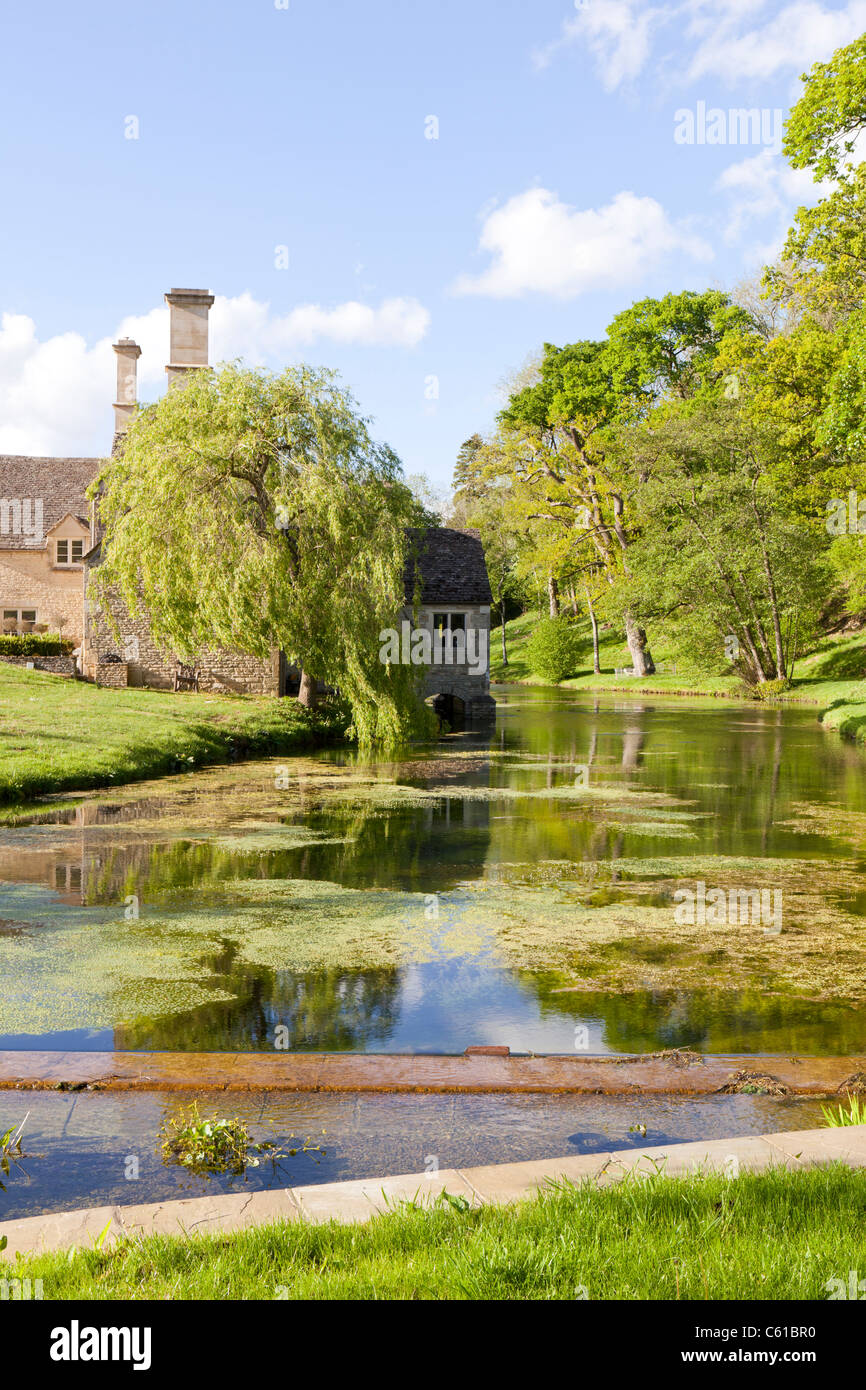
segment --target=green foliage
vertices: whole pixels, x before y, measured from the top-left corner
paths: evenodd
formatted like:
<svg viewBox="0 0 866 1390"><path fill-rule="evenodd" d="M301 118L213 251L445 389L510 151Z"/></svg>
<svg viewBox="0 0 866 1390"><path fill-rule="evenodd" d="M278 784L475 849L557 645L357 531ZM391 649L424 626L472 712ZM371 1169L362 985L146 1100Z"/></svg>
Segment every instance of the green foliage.
<svg viewBox="0 0 866 1390"><path fill-rule="evenodd" d="M17 1125L12 1125L4 1134L0 1135L0 1172L6 1179L10 1176L12 1165L20 1168L20 1159L24 1157L22 1142L23 1131L29 1114ZM0 1191L6 1191L5 1183L0 1178Z"/></svg>
<svg viewBox="0 0 866 1390"><path fill-rule="evenodd" d="M94 595L106 604L118 592L133 614L146 617L159 647L190 661L204 648L223 647L266 658L277 647L309 674L340 690L351 706L355 733L361 744L394 743L430 728L427 713L418 697L419 668L380 664L380 630L393 627L404 601L403 576L407 529L424 515L402 480L398 459L388 447L374 443L354 401L331 373L300 366L273 375L231 363L217 371L199 370L139 414L130 428L122 455L109 462L94 487L105 529L101 563L94 572Z"/></svg>
<svg viewBox="0 0 866 1390"><path fill-rule="evenodd" d="M555 685L577 673L585 645L579 632L563 618L540 620L534 628L527 645L527 655L533 673Z"/></svg>
<svg viewBox="0 0 866 1390"><path fill-rule="evenodd" d="M246 1126L238 1119L202 1118L196 1101L187 1110L165 1121L160 1132L163 1137L161 1149L164 1163L181 1165L196 1175L232 1174L241 1176L249 1168L259 1167L262 1157L275 1161L290 1154L294 1156L298 1152L319 1151L319 1146L305 1140L295 1149L284 1149L270 1141L253 1141Z"/></svg>
<svg viewBox="0 0 866 1390"><path fill-rule="evenodd" d="M452 482L452 488L456 498L464 497L470 500L475 499L483 490L483 483L480 477L476 461L483 446L483 438L476 432L461 445L456 458Z"/></svg>
<svg viewBox="0 0 866 1390"><path fill-rule="evenodd" d="M792 688L791 680L785 678L765 681L750 688L750 693L755 697L764 701L778 698Z"/></svg>
<svg viewBox="0 0 866 1390"><path fill-rule="evenodd" d="M75 644L69 639L63 639L47 634L26 633L18 635L8 634L0 635L0 655L25 657L38 656L50 656L69 655L73 650Z"/></svg>
<svg viewBox="0 0 866 1390"><path fill-rule="evenodd" d="M669 396L684 401L720 379L716 357L725 333L750 328L751 320L744 310L732 304L728 295L721 291L709 290L701 293L689 291L641 301L615 316L608 331L608 356L616 388L623 401L631 399L639 412Z"/></svg>
<svg viewBox="0 0 866 1390"><path fill-rule="evenodd" d="M752 686L787 677L790 661L814 642L829 583L823 546L804 522L781 507L773 473L775 454L772 432L750 420L736 400L701 403L689 412L674 411L634 435L635 457L646 460L647 482L641 494L642 540L633 559L633 582L645 611L657 613L675 631L679 649L704 671L735 670Z"/></svg>
<svg viewBox="0 0 866 1390"><path fill-rule="evenodd" d="M122 1240L107 1250L77 1249L30 1257L15 1270L18 1277L41 1277L54 1299L193 1299L217 1301L286 1297L292 1300L562 1300L572 1308L584 1290L590 1300L827 1300L829 1281L862 1264L862 1174L838 1163L803 1171L742 1172L735 1180L719 1174L677 1177L654 1173L600 1187L590 1184L548 1186L530 1201L457 1210L447 1201L431 1207L407 1203L362 1225L292 1221L209 1235ZM768 1239L768 1232L784 1232L784 1239Z"/></svg>
<svg viewBox="0 0 866 1390"><path fill-rule="evenodd" d="M842 1104L835 1110L830 1107L821 1107L827 1127L842 1127L866 1125L866 1100L857 1094L853 1094L848 1096L848 1105L847 1110Z"/></svg>
<svg viewBox="0 0 866 1390"><path fill-rule="evenodd" d="M847 46L836 51L827 63L815 63L809 72L803 76L804 90L786 122L783 151L794 168L811 168L817 180L837 176L853 151L856 137L866 126L866 34Z"/></svg>

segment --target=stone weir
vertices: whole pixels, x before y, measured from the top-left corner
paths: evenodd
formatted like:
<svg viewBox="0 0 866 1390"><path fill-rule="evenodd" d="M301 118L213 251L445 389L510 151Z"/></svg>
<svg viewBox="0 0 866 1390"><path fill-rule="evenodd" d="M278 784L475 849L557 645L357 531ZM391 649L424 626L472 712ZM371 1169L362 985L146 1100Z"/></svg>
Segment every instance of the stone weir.
<svg viewBox="0 0 866 1390"><path fill-rule="evenodd" d="M188 1091L228 1091L511 1094L680 1095L741 1094L791 1096L866 1094L866 1056L808 1057L709 1055L680 1050L638 1056L594 1057L510 1055L507 1048L469 1048L463 1056L325 1054L0 1052L0 1089Z"/></svg>

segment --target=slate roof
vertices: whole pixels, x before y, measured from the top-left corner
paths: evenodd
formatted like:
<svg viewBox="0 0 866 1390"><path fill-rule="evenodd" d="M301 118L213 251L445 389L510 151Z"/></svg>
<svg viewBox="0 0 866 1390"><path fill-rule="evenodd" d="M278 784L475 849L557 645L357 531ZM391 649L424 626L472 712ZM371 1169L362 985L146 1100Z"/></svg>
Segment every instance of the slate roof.
<svg viewBox="0 0 866 1390"><path fill-rule="evenodd" d="M43 511L43 534L47 533L68 514L81 518L85 526L89 525L89 504L85 496L86 490L104 463L102 459L84 458L32 457L0 455L0 499L42 501ZM32 536L0 532L0 550L39 550L44 542L35 544Z"/></svg>
<svg viewBox="0 0 866 1390"><path fill-rule="evenodd" d="M425 605L436 604L492 604L492 597L479 531L433 527L427 530L412 529L408 530L409 546L405 574L405 591L407 603L414 600L416 574L420 571L420 602Z"/></svg>

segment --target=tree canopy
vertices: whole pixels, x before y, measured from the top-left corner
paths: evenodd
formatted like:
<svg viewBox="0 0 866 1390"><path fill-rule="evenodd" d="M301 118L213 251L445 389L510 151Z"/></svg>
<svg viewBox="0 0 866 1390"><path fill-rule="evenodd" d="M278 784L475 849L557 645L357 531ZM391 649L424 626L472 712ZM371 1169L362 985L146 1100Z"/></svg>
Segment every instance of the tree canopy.
<svg viewBox="0 0 866 1390"><path fill-rule="evenodd" d="M119 594L132 613L147 613L155 640L164 649L188 660L204 648L224 647L264 658L278 647L310 675L339 690L349 704L360 742L396 741L426 726L413 667L388 668L379 663L379 631L393 626L403 602L406 528L429 520L404 483L398 459L389 447L374 442L354 400L331 372L295 366L275 375L232 364L193 372L155 404L144 407L132 423L121 452L106 467L95 485L104 532L102 559L94 574L96 597Z"/></svg>

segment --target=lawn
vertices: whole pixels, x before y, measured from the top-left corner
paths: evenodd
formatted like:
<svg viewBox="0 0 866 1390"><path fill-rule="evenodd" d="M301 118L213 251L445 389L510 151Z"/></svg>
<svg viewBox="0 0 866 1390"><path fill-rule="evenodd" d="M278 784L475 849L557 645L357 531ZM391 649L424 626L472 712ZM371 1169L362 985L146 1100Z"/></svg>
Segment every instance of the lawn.
<svg viewBox="0 0 866 1390"><path fill-rule="evenodd" d="M799 1173L781 1169L729 1178L721 1176L628 1178L607 1188L562 1185L515 1206L464 1209L465 1199L449 1198L431 1211L405 1204L363 1226L280 1224L228 1234L186 1238L155 1237L124 1241L111 1248L44 1255L8 1266L8 1277L42 1279L45 1300L88 1299L338 1299L702 1300L707 1299L826 1300L829 1280L847 1281L850 1269L866 1270L866 1176L840 1164Z"/></svg>
<svg viewBox="0 0 866 1390"><path fill-rule="evenodd" d="M658 693L739 697L743 690L737 676L725 674L710 675L694 671L664 637L651 643L653 657L662 670L654 676L643 679L615 677L615 668L631 666L631 657L625 641L618 633L602 632L600 638L601 675L596 676L586 665L577 676L563 681L560 688L574 690L614 690L628 694ZM866 631L825 636L814 650L797 661L793 689L781 698L790 702L812 703L823 706L860 699L860 717L866 716ZM538 620L537 613L524 614L505 625L509 664L504 666L501 659L501 629L491 632L491 674L492 680L540 685L545 683L531 673L527 657L527 640ZM586 639L591 667L591 639L588 619L575 624Z"/></svg>
<svg viewBox="0 0 866 1390"><path fill-rule="evenodd" d="M115 785L245 756L287 753L340 736L345 720L332 711L309 715L291 699L161 692L135 689L113 690L0 663L0 801L21 801L40 794Z"/></svg>

